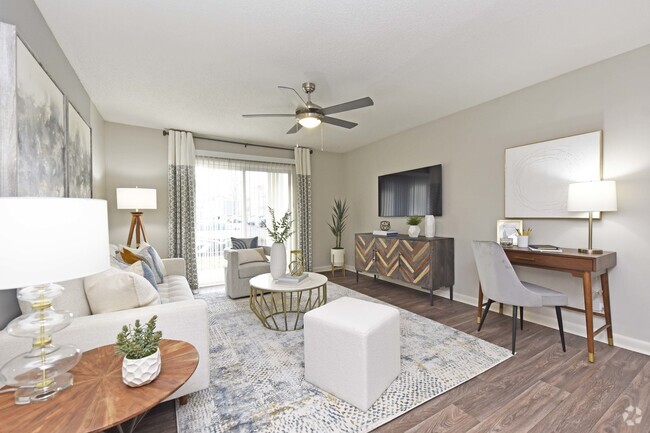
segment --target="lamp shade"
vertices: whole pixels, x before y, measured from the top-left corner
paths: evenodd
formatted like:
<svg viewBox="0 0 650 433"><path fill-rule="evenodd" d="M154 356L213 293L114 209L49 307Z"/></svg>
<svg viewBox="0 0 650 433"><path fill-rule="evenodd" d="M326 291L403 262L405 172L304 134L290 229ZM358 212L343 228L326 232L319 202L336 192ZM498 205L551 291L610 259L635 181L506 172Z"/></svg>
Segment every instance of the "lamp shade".
<svg viewBox="0 0 650 433"><path fill-rule="evenodd" d="M157 209L157 200L156 189L146 188L134 188L116 188L117 208L120 209Z"/></svg>
<svg viewBox="0 0 650 433"><path fill-rule="evenodd" d="M0 198L0 289L10 289L33 285L64 281L89 275L103 271L109 267L107 205L105 200L64 198Z"/></svg>
<svg viewBox="0 0 650 433"><path fill-rule="evenodd" d="M617 211L617 202L616 185L615 181L594 181L588 182L573 183L569 185L567 211L590 211L594 212L601 211Z"/></svg>

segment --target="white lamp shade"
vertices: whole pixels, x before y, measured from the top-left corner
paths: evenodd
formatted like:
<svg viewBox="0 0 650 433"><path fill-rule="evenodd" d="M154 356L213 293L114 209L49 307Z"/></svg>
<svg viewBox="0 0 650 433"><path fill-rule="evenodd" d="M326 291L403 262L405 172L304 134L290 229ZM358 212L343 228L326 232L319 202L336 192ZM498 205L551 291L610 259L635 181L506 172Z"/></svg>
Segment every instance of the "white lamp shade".
<svg viewBox="0 0 650 433"><path fill-rule="evenodd" d="M157 209L157 200L156 189L144 188L116 188L117 206L118 209Z"/></svg>
<svg viewBox="0 0 650 433"><path fill-rule="evenodd" d="M601 211L617 211L617 202L616 185L615 181L594 181L588 182L573 183L569 185L567 211L590 211L594 212Z"/></svg>
<svg viewBox="0 0 650 433"><path fill-rule="evenodd" d="M33 285L65 281L101 272L109 267L107 205L105 200L62 198L0 198L0 289L10 289Z"/></svg>

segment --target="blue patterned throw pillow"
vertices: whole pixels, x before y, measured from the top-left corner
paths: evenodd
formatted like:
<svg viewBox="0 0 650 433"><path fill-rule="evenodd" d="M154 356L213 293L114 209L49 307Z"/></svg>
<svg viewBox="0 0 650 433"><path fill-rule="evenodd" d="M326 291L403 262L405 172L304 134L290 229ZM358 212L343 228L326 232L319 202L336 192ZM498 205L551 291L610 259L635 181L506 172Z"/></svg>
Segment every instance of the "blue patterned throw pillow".
<svg viewBox="0 0 650 433"><path fill-rule="evenodd" d="M250 249L258 247L258 236L251 238L239 238L231 237L232 247L234 249Z"/></svg>
<svg viewBox="0 0 650 433"><path fill-rule="evenodd" d="M138 261L130 265L124 262L116 257L111 257L111 267L122 270L127 272L131 272L143 277L157 290L158 290L157 282L153 272L150 266L146 262L142 261Z"/></svg>

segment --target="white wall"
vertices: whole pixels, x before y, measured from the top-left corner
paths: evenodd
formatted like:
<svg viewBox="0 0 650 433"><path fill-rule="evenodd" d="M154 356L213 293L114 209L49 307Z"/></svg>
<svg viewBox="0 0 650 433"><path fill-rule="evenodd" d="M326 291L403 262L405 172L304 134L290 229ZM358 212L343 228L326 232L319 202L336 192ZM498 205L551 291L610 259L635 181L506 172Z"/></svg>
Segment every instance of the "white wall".
<svg viewBox="0 0 650 433"><path fill-rule="evenodd" d="M347 251L353 251L353 233L376 229L380 219L377 215L377 175L441 163L443 167L443 216L437 219L437 235L455 237L456 287L458 297L472 303L477 295L478 279L469 242L474 239L494 239L496 220L504 218L504 150L511 147L600 129L604 130L604 178L617 180L619 212L605 214L594 226L594 246L617 252L618 264L610 273L613 327L617 344L650 353L649 317L646 312L650 299L646 269L650 234L648 219L650 207L650 53L650 45L634 51L562 76L388 138L345 155L347 195L352 202L352 228L345 238ZM531 220L524 223L533 228L531 242L556 244L567 247L586 246L587 224L584 220ZM530 281L569 292L571 305L583 306L581 281L566 274L521 268L520 276ZM568 331L584 334L584 315L568 312L565 319ZM527 318L550 324L556 323L552 311L539 310L539 317L528 313ZM402 232L407 230L403 219L390 219L394 228ZM348 254L347 263L352 266L355 258Z"/></svg>

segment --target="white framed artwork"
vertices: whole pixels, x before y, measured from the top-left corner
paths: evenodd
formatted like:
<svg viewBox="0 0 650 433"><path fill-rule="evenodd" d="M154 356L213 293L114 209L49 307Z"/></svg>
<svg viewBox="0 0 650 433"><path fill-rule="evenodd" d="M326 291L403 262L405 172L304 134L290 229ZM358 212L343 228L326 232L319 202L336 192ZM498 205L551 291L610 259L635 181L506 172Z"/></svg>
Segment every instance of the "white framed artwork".
<svg viewBox="0 0 650 433"><path fill-rule="evenodd" d="M510 148L505 150L505 218L587 218L589 213L571 212L567 211L568 184L576 182L600 180L602 172L602 130L588 133Z"/></svg>

